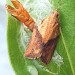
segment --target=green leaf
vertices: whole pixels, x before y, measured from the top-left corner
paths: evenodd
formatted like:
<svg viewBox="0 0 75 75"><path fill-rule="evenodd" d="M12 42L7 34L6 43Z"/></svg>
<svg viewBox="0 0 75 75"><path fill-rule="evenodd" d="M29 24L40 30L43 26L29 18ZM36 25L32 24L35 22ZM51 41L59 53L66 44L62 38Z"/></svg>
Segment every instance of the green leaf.
<svg viewBox="0 0 75 75"><path fill-rule="evenodd" d="M37 25L40 21L51 13L53 9L57 9L58 7L59 15L61 30L61 34L59 40L59 41L56 48L53 56L51 62L47 65L43 64L40 60L41 59L36 60L32 60L26 59L25 60L24 53L25 50L31 35L31 33L29 29L24 27L21 23L12 16L10 14L6 14L8 15L8 19L7 34L8 47L8 51L11 63L12 66L16 74L17 75L75 75L75 55L74 57L75 51L75 17L74 19L75 15L75 0L50 0L50 2L47 0L24 0L26 1L20 0L20 2L24 4L25 8L29 11L30 15L34 18L37 23ZM11 0L7 0L7 3L11 5L12 5L10 1ZM38 17L39 16L41 17Z"/></svg>

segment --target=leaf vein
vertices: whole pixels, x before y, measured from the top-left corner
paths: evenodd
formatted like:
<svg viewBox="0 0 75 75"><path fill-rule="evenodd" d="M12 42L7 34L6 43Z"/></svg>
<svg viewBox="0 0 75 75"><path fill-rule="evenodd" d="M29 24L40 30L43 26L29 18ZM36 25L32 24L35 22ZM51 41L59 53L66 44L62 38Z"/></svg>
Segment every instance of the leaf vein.
<svg viewBox="0 0 75 75"><path fill-rule="evenodd" d="M74 72L74 71L71 58L69 53L68 50L67 46L66 45L64 37L62 32L60 28L61 38L62 36L62 41L64 45L67 55L69 62L72 72L73 75L75 75Z"/></svg>

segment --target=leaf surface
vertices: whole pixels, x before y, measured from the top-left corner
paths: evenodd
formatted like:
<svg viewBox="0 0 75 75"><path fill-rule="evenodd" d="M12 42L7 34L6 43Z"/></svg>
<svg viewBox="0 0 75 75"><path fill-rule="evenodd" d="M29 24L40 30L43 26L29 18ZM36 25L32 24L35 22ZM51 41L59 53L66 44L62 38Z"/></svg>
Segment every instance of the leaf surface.
<svg viewBox="0 0 75 75"><path fill-rule="evenodd" d="M44 18L49 15L52 11L54 9L58 8L59 14L60 15L59 20L60 18L61 34L59 40L59 41L56 48L53 56L51 61L48 65L44 65L39 59L37 60L31 60L24 58L24 52L26 49L26 47L30 38L31 34L30 30L29 29L24 27L21 23L12 16L10 14L6 14L8 15L8 20L7 33L8 49L10 60L13 68L16 74L17 75L75 75L75 54L74 56L75 52L75 17L74 19L75 15L75 0L50 0L50 2L47 0L46 1L40 0L25 0L25 4L23 0L20 0L21 3L24 3L24 5L28 11L29 11L31 16L36 20L37 24ZM7 3L11 5L12 5L10 1L11 0L7 0ZM32 6L30 9L31 4ZM41 17L38 17L39 16Z"/></svg>

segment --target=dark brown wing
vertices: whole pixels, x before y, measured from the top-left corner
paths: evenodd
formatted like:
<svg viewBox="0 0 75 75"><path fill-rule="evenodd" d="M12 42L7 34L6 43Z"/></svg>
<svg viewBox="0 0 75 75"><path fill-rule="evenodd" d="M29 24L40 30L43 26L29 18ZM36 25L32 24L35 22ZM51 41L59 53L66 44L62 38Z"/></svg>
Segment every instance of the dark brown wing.
<svg viewBox="0 0 75 75"><path fill-rule="evenodd" d="M57 38L50 40L46 45L45 43L44 47L42 51L42 55L41 58L40 58L43 63L48 64L50 61L52 57L53 53L58 41L58 36Z"/></svg>
<svg viewBox="0 0 75 75"><path fill-rule="evenodd" d="M38 27L34 27L31 38L28 45L26 50L25 53L25 57L31 59L35 59L40 57L42 53L42 38L37 28Z"/></svg>

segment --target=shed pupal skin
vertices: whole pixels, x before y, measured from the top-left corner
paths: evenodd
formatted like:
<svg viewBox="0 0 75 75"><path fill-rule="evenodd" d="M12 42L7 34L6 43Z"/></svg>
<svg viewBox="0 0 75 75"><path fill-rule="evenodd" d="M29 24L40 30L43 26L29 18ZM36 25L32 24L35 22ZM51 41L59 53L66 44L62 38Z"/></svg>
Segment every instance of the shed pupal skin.
<svg viewBox="0 0 75 75"><path fill-rule="evenodd" d="M11 1L15 8L11 7L13 6L7 5L6 4L6 8L9 13L11 13L12 17L13 16L23 23L25 24L23 25L26 25L32 32L35 22L34 21L27 11L18 0L11 0Z"/></svg>

